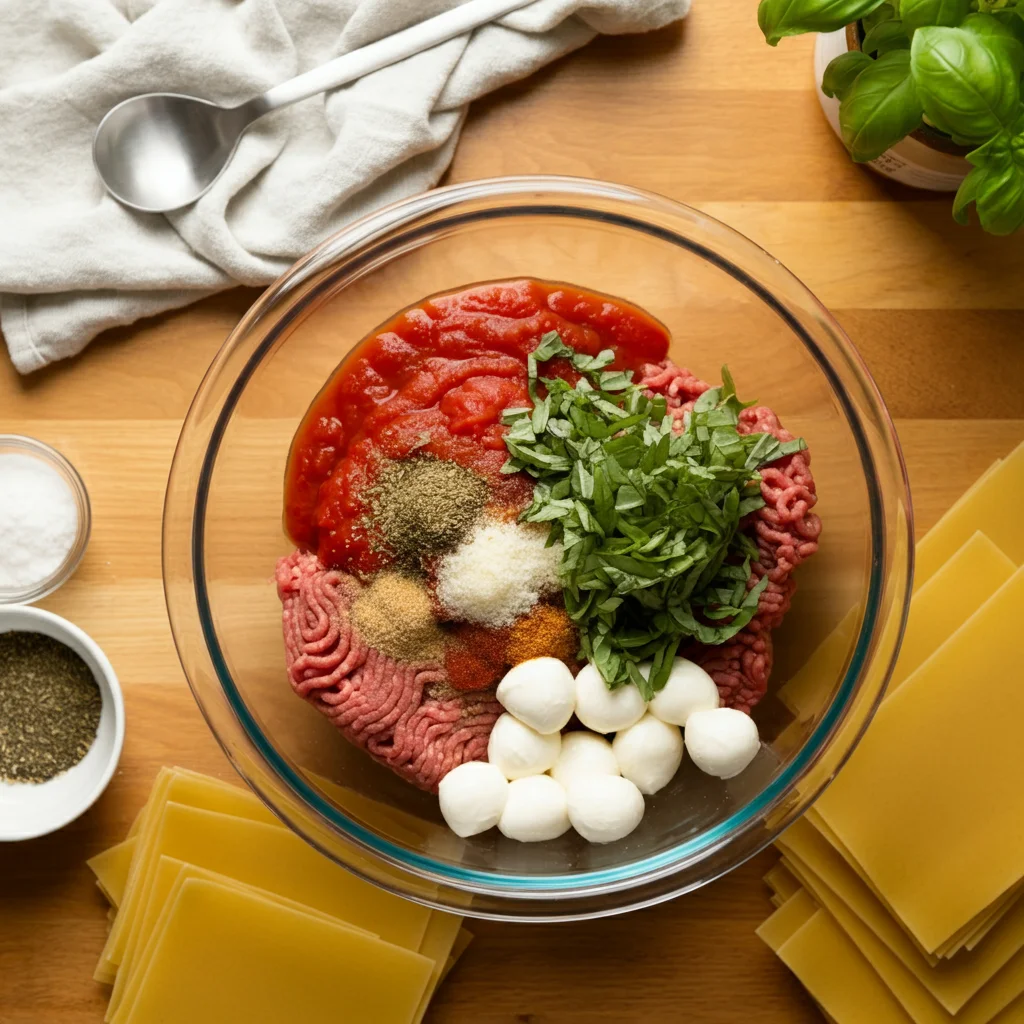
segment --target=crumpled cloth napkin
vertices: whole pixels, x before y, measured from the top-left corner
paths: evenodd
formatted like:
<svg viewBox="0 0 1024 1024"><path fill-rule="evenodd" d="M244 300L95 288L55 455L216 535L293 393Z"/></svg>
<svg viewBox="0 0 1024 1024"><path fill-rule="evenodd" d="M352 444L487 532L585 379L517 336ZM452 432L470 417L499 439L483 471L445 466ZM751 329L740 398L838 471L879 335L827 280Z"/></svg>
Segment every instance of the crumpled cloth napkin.
<svg viewBox="0 0 1024 1024"><path fill-rule="evenodd" d="M101 330L186 304L234 284L265 285L327 236L375 208L434 186L451 160L469 102L590 41L596 34L651 31L685 15L690 0L539 0L501 20L348 85L268 116L247 132L226 172L196 206L168 215L139 214L125 209L104 192L91 162L94 128L108 108L130 95L150 91L178 91L233 105L339 55L455 5L459 0L0 0L0 324L16 368L24 374L77 353Z"/></svg>

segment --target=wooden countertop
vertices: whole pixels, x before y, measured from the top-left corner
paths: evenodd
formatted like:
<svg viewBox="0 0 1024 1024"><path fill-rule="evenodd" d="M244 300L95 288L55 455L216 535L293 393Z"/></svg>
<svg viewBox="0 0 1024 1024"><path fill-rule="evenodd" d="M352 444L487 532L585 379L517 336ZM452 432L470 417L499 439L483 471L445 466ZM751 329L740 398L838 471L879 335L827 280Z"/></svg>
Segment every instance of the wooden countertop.
<svg viewBox="0 0 1024 1024"><path fill-rule="evenodd" d="M750 0L699 0L687 24L646 37L602 40L474 107L448 181L510 173L553 172L606 178L661 192L718 216L761 243L807 283L832 310L860 348L896 417L909 467L919 530L926 528L983 467L1024 438L1024 239L993 239L953 224L947 199L894 186L851 164L820 113L813 89L810 40L787 40L775 51L761 41ZM86 857L122 838L160 765L176 763L228 778L232 773L192 700L171 643L160 582L160 520L164 483L182 417L207 364L256 293L239 289L180 312L107 334L76 361L21 380L0 357L0 430L33 434L63 449L87 479L94 503L94 534L85 562L73 580L44 604L87 629L105 647L124 683L129 728L120 769L107 792L91 812L56 836L0 847L0 1020L5 1024L94 1024L102 1020L106 992L90 978L105 935L105 907L84 864ZM775 856L767 853L702 891L654 909L583 925L521 926L475 923L476 941L439 994L429 1019L435 1024L564 1024L690 1021L706 1024L800 1024L820 1017L798 984L752 933L771 908L760 878Z"/></svg>

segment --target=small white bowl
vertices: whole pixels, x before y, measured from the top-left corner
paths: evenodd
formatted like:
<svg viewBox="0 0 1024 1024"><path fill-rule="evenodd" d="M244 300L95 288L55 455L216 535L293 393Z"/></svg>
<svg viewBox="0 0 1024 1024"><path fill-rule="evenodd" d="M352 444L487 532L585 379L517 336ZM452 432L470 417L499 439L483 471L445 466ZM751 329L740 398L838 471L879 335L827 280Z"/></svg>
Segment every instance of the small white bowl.
<svg viewBox="0 0 1024 1024"><path fill-rule="evenodd" d="M121 687L111 664L99 646L82 630L70 622L48 611L28 606L0 606L0 633L15 631L35 632L49 636L67 645L83 659L92 671L100 690L102 701L101 713L96 738L85 757L67 771L44 783L13 783L0 780L0 842L30 839L56 831L77 818L95 802L105 789L118 763L124 739L125 719Z"/></svg>

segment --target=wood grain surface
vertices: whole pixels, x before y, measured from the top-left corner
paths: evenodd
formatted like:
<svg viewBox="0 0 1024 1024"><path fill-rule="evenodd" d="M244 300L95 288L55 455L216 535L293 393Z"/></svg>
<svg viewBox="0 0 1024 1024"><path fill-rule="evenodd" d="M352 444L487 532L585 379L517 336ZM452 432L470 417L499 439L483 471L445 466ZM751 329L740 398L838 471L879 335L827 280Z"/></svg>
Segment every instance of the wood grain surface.
<svg viewBox="0 0 1024 1024"><path fill-rule="evenodd" d="M796 272L833 311L863 353L896 419L910 472L919 532L930 525L983 467L1024 438L1024 238L993 239L953 224L947 199L894 186L849 163L819 110L812 86L810 40L788 40L772 51L757 34L753 0L699 0L687 24L645 37L603 40L475 106L449 176L451 182L505 173L554 172L607 178L664 193L720 217L752 237ZM232 773L192 700L172 646L160 583L160 519L164 485L181 419L211 357L256 293L239 289L180 312L101 337L80 359L23 380L0 358L0 430L32 434L61 448L82 471L94 501L94 532L87 558L72 581L44 604L88 630L108 652L124 684L129 729L120 769L106 794L88 814L56 836L0 847L0 1023L5 1024L94 1024L102 1020L106 991L90 978L105 935L106 910L83 860L123 836L160 765L176 763L226 778ZM760 877L775 858L766 852L718 883L685 898L625 917L577 925L527 926L473 923L476 941L440 993L429 1017L433 1024L570 1024L690 1021L705 1024L800 1024L820 1017L797 983L753 934L771 908Z"/></svg>

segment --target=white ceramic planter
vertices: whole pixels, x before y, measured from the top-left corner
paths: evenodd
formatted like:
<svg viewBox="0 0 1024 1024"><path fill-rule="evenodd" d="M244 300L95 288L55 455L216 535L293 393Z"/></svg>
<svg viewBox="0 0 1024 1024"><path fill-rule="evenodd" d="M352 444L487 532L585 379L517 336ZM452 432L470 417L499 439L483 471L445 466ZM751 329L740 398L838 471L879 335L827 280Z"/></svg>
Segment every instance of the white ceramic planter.
<svg viewBox="0 0 1024 1024"><path fill-rule="evenodd" d="M963 157L938 150L912 137L908 136L881 156L865 165L886 177L916 188L935 191L955 191L971 168ZM838 100L826 96L820 88L824 71L832 59L848 50L846 30L817 35L814 64L815 82L820 103L827 118L836 134L841 137Z"/></svg>

